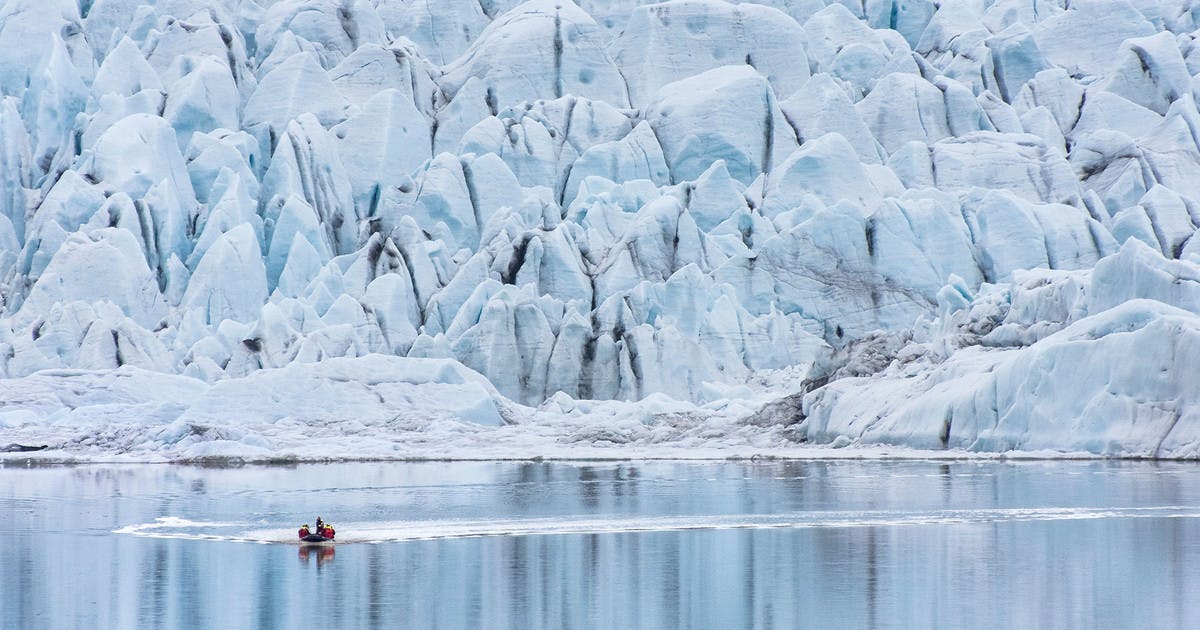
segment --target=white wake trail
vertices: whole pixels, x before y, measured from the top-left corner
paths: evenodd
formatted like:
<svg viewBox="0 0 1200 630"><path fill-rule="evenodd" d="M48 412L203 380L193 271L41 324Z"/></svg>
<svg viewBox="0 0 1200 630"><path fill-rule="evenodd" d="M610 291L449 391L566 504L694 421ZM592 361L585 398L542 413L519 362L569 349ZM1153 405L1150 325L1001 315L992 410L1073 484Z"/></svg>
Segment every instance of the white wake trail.
<svg viewBox="0 0 1200 630"><path fill-rule="evenodd" d="M484 520L435 520L338 523L338 543L383 543L489 537L581 535L719 530L838 528L946 525L983 523L1144 518L1200 518L1200 509L1188 505L1115 508L998 508L922 511L819 511L766 514L579 518L541 518ZM174 517L161 517L152 522L130 525L117 529L114 533L147 538L190 539L268 544L297 544L293 528L247 528L257 524L222 522L200 522Z"/></svg>

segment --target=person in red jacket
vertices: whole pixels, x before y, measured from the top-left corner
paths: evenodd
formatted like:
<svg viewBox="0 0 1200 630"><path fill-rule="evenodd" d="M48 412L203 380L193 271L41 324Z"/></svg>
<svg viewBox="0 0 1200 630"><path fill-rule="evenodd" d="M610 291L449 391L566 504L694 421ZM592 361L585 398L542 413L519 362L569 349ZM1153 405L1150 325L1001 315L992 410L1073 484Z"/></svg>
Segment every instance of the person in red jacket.
<svg viewBox="0 0 1200 630"><path fill-rule="evenodd" d="M324 527L320 532L323 537L328 540L333 540L335 536L335 531L333 527L327 523L323 523Z"/></svg>
<svg viewBox="0 0 1200 630"><path fill-rule="evenodd" d="M298 531L298 538L303 539L311 533L308 524L304 524Z"/></svg>

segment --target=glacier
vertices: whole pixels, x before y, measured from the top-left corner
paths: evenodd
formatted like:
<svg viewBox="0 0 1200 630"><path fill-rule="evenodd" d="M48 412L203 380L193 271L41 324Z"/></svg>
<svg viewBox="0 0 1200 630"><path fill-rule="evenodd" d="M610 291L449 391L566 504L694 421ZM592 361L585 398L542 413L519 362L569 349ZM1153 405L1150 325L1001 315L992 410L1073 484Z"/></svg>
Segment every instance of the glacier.
<svg viewBox="0 0 1200 630"><path fill-rule="evenodd" d="M458 3L423 0L9 0L0 11L0 459L132 461L486 457L1025 456L1200 457L1200 7L1187 0L767 0L733 3L722 0L492 0Z"/></svg>

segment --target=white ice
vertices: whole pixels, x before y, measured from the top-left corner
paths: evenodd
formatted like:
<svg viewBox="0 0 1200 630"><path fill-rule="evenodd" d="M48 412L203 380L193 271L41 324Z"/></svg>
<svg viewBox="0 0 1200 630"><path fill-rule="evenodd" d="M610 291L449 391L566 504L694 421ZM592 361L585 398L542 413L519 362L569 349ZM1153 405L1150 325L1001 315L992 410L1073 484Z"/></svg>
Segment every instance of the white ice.
<svg viewBox="0 0 1200 630"><path fill-rule="evenodd" d="M1200 400L1196 400L1200 325L1200 92L1200 11L1178 0L983 2L785 0L555 1L463 3L304 0L47 3L13 0L0 7L0 443L4 458L168 460L230 457L255 460L378 457L729 456L870 453L901 447L958 453L1060 453L1200 458Z"/></svg>

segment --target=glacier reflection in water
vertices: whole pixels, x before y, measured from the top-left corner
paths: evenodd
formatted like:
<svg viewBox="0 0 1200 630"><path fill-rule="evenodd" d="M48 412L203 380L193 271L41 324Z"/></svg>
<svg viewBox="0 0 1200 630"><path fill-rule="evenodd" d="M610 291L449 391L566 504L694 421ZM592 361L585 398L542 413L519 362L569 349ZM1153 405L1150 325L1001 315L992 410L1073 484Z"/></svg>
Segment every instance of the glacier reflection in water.
<svg viewBox="0 0 1200 630"><path fill-rule="evenodd" d="M0 627L298 628L307 626L448 628L1195 627L1200 621L1200 503L1200 469L1190 464L1083 462L917 462L617 463L367 463L266 467L92 466L0 469L0 513L8 516L11 543L5 554L6 588L0 590ZM335 549L304 549L291 543L295 526L321 513L338 525L340 542Z"/></svg>

